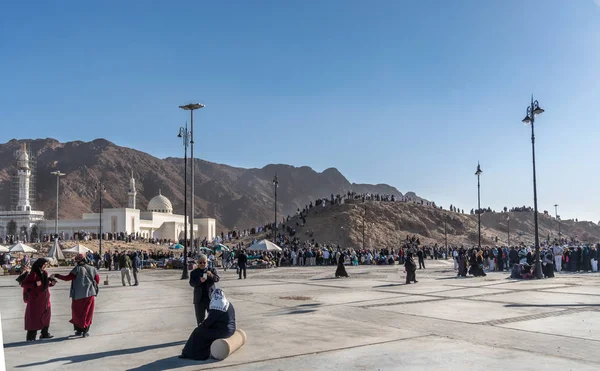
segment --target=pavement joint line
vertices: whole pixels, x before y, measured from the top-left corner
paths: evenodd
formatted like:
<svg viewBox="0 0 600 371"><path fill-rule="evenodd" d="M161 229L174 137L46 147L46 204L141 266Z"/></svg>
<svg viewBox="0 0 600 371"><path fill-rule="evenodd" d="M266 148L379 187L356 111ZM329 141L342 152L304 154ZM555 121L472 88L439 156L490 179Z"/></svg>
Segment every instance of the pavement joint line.
<svg viewBox="0 0 600 371"><path fill-rule="evenodd" d="M268 358L252 361L243 362L226 365L219 365L210 367L210 369L220 369L239 366L279 360L288 359L305 356L323 354L332 352L341 351L360 348L363 347L380 345L403 341L429 337L434 336L431 334L425 334L423 335L418 335L411 337L401 338L377 342L361 344L353 346L342 347L333 349L318 351L302 353L297 354L278 357Z"/></svg>
<svg viewBox="0 0 600 371"><path fill-rule="evenodd" d="M516 317L494 320L486 321L477 323L477 325L483 325L496 326L506 324L526 321L540 319L563 316L570 314L583 312L590 311L585 307L578 308L569 308L562 310L544 313L540 313Z"/></svg>
<svg viewBox="0 0 600 371"><path fill-rule="evenodd" d="M387 306L400 305L407 304L420 303L424 303L447 300L446 299L448 298L434 298L430 299L426 299L418 301L410 302L399 302L391 303L373 304L361 306L358 307L366 309L370 308L382 306Z"/></svg>

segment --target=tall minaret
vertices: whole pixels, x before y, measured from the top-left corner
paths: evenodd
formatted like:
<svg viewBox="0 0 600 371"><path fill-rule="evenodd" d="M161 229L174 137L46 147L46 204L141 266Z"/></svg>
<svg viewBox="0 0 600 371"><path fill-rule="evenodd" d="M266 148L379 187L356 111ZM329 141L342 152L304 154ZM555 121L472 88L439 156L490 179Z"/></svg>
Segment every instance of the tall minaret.
<svg viewBox="0 0 600 371"><path fill-rule="evenodd" d="M133 171L131 171L130 186L129 185L128 196L128 208L133 209L137 208L136 207L136 194L135 181L133 175Z"/></svg>
<svg viewBox="0 0 600 371"><path fill-rule="evenodd" d="M27 151L26 144L24 143L21 149L17 150L16 154L17 164L17 174L19 182L19 194L17 206L17 211L26 211L31 210L31 207L29 197L29 187L30 183L31 171L29 164L29 157Z"/></svg>

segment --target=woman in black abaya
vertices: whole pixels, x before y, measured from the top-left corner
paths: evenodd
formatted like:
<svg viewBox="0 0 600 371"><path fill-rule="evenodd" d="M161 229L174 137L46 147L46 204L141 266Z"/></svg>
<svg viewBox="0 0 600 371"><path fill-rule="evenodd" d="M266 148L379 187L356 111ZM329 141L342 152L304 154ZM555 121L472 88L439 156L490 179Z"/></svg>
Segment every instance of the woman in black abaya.
<svg viewBox="0 0 600 371"><path fill-rule="evenodd" d="M342 254L340 254L338 261L337 268L335 273L335 277L337 278L342 277L348 277L348 275L345 269L344 264L344 255Z"/></svg>
<svg viewBox="0 0 600 371"><path fill-rule="evenodd" d="M191 334L182 352L180 358L184 358L196 360L206 360L210 358L210 348L214 340L231 337L235 333L236 329L235 311L232 304L229 303L221 289L215 289L212 294L207 317Z"/></svg>

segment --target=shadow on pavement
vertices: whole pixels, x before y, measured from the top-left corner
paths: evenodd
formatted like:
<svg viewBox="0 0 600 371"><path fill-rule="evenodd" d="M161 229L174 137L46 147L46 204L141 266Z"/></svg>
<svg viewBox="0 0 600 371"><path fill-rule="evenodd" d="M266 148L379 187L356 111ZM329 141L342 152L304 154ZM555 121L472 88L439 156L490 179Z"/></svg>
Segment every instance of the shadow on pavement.
<svg viewBox="0 0 600 371"><path fill-rule="evenodd" d="M108 357L131 354L144 352L150 350L160 348L164 348L179 345L184 345L186 341L177 341L168 343L144 346L135 348L113 350L111 351L101 352L89 354L77 355L46 360L46 361L27 364L16 366L18 368L22 368L38 366L58 362L65 362L70 361L70 364L91 361L99 359L104 357Z"/></svg>
<svg viewBox="0 0 600 371"><path fill-rule="evenodd" d="M219 362L219 361L211 358L211 359L204 361L197 361L186 359L179 359L177 355L172 357L166 358L159 360L134 368L129 369L126 371L140 371L176 369L176 368L185 367L196 365L200 366L201 365L209 364Z"/></svg>
<svg viewBox="0 0 600 371"><path fill-rule="evenodd" d="M530 307L534 308L545 307L600 307L600 304L507 304L503 306L506 307Z"/></svg>
<svg viewBox="0 0 600 371"><path fill-rule="evenodd" d="M373 288L381 288L390 287L403 286L407 284L405 283L397 283L393 284L389 284L376 286L373 286Z"/></svg>
<svg viewBox="0 0 600 371"><path fill-rule="evenodd" d="M44 340L38 340L34 342L23 341L19 342L9 343L3 345L5 349L18 347L23 346L34 345L42 343L52 343L61 341L68 340L69 337L60 337L56 338L55 336L55 338Z"/></svg>

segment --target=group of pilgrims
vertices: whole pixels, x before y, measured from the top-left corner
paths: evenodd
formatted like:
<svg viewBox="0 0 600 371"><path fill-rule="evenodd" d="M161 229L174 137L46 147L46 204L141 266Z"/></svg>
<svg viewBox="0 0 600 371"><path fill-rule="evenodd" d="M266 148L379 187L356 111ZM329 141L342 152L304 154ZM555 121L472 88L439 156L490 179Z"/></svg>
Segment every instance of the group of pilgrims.
<svg viewBox="0 0 600 371"><path fill-rule="evenodd" d="M25 319L26 341L36 341L38 331L41 331L40 339L48 339L53 338L49 331L51 319L51 310L50 289L58 283L57 279L71 282L70 297L72 301L71 308L71 318L70 322L74 328L74 337L88 337L90 327L92 323L95 305L95 298L98 293L98 286L100 279L96 268L88 263L83 255L79 254L75 259L76 265L68 275L53 274L49 276L47 271L49 260L42 258L37 259L30 268L26 266L17 279L23 289L23 300L26 304Z"/></svg>
<svg viewBox="0 0 600 371"><path fill-rule="evenodd" d="M70 293L71 303L71 318L69 322L73 325L74 333L70 338L89 338L95 307L95 299L99 292L100 275L93 261L80 253L75 259L76 265L67 275L55 274L48 274L49 260L40 257L30 266L25 264L22 272L16 279L22 289L23 300L26 304L24 323L26 334L26 341L30 342L54 338L49 330L51 322L51 298L50 289L58 284L58 280L71 282ZM222 291L214 286L220 280L216 268L208 268L208 257L202 253L198 258L198 267L191 272L189 283L194 291L194 306L197 325L193 330L179 357L197 360L207 360L210 356L210 348L213 340L231 337L236 330L235 310Z"/></svg>

